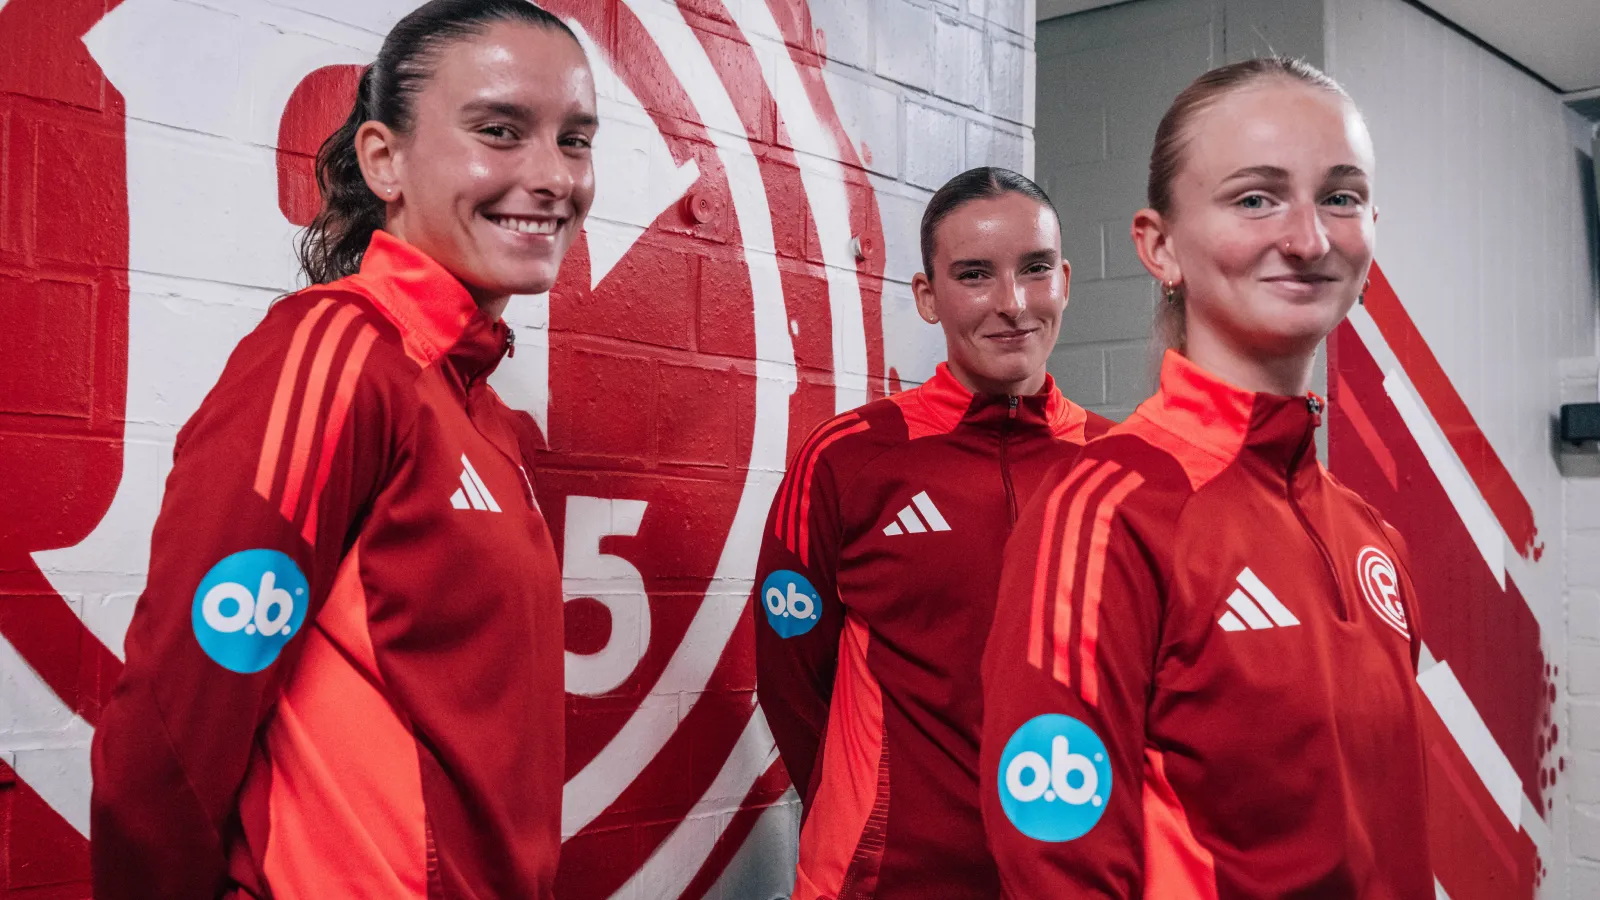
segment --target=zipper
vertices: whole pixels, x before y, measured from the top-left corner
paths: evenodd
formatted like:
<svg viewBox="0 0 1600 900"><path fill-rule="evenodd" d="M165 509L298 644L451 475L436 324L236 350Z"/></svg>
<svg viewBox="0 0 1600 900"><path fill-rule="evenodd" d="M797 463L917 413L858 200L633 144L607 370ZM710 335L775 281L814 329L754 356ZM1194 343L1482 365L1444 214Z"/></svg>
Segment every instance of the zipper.
<svg viewBox="0 0 1600 900"><path fill-rule="evenodd" d="M1320 424L1323 403L1314 396L1308 396L1305 401L1312 418L1306 429L1305 434L1289 465L1286 480L1286 498L1297 519L1320 554L1331 583L1338 613L1342 622L1350 622L1350 617L1347 603L1341 589L1335 566L1324 542L1312 526L1296 499L1294 487L1295 475L1307 451L1311 447L1316 427Z"/></svg>
<svg viewBox="0 0 1600 900"><path fill-rule="evenodd" d="M1008 446L1011 427L1017 416L1019 401L1017 396L1008 396L1008 408L1007 419L1002 428L1000 442L1000 462L1002 478L1008 503L1009 523L1014 526L1019 516L1017 500L1008 461Z"/></svg>

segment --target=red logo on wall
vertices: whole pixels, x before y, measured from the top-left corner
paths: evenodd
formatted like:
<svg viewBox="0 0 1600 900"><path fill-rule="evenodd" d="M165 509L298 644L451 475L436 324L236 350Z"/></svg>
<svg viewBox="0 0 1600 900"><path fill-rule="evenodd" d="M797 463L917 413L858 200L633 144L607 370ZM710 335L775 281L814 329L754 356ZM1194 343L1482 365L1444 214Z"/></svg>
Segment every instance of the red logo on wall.
<svg viewBox="0 0 1600 900"><path fill-rule="evenodd" d="M747 602L761 525L791 449L819 419L883 394L880 230L872 191L826 90L804 2L561 2L543 4L569 21L588 47L602 97L595 213L549 296L515 298L507 318L518 330L518 354L496 373L496 390L539 420L548 444L539 469L539 497L562 551L568 601L569 764L560 891L565 898L705 895L767 817L780 835L786 781L755 701ZM332 20L277 6L222 2L205 7L136 0L114 4L16 0L0 5L0 281L8 294L0 315L10 365L0 375L0 706L57 743L15 756L20 796L40 835L9 849L57 882L82 877L87 813L87 740L120 665L121 638L142 580L173 433L214 380L233 345L294 280L291 237L313 208L307 154L345 113L354 73L405 4L350 4Z"/></svg>

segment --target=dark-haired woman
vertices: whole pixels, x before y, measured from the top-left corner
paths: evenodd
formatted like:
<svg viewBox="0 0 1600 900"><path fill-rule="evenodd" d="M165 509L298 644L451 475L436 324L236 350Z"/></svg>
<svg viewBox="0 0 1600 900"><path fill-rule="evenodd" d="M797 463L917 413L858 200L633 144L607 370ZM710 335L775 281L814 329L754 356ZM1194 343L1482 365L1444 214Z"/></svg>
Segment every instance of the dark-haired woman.
<svg viewBox="0 0 1600 900"><path fill-rule="evenodd" d="M1150 166L1149 205L1134 218L1133 235L1142 262L1163 287L1161 330L1170 341L1157 394L1040 487L1007 548L997 610L983 664L982 804L990 840L1008 898L1428 900L1434 898L1415 669L1421 645L1404 548L1374 510L1320 467L1313 442L1324 404L1308 391L1318 346L1358 300L1375 250L1374 151L1360 112L1334 81L1301 61L1264 57L1206 72L1178 96L1158 127Z"/></svg>
<svg viewBox="0 0 1600 900"><path fill-rule="evenodd" d="M922 221L923 270L913 281L919 314L944 329L949 358L926 384L834 418L815 430L796 455L773 503L756 577L758 691L764 711L804 806L795 899L974 900L998 896L998 880L984 843L978 803L979 656L992 616L1002 548L1017 514L1047 469L1074 457L1084 442L1110 425L1062 396L1044 369L1066 307L1070 268L1061 256L1059 219L1049 200L1032 181L1002 168L978 168L958 176L933 195Z"/></svg>
<svg viewBox="0 0 1600 900"><path fill-rule="evenodd" d="M355 109L318 156L324 207L300 247L305 274L314 285L279 302L235 351L216 386L181 432L153 542L149 579L126 639L126 665L95 736L92 857L96 897L549 897L557 861L563 770L562 601L556 554L531 489L532 420L503 406L484 381L513 344L500 314L511 296L547 291L592 202L593 81L582 48L564 24L523 0L433 0L399 21L361 80Z"/></svg>

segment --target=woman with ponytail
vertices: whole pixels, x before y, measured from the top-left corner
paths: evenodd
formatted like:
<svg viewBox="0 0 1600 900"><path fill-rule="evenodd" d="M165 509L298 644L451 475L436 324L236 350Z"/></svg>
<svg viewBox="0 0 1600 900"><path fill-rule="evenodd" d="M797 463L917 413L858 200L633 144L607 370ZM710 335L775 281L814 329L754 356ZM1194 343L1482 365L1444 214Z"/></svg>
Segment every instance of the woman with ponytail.
<svg viewBox="0 0 1600 900"><path fill-rule="evenodd" d="M1317 347L1356 304L1374 255L1374 149L1361 113L1334 80L1301 61L1274 57L1230 64L1202 75L1178 96L1157 129L1146 207L1135 216L1132 233L1140 259L1163 289L1157 337L1168 346L1156 395L1039 488L1007 547L999 603L983 661L982 804L1006 897L1429 900L1435 896L1429 853L1424 746L1420 735L1418 602L1399 537L1365 501L1338 483L1316 460L1314 439L1325 404L1309 391Z"/></svg>
<svg viewBox="0 0 1600 900"><path fill-rule="evenodd" d="M548 292L593 200L590 146L597 126L594 84L583 50L565 24L524 0L433 0L399 21L362 77L354 110L317 158L323 207L298 248L309 287L279 302L234 352L216 386L180 433L153 542L149 578L126 638L126 664L95 735L92 860L97 898L336 897L550 897L559 842L564 740L562 599L558 563L532 488L533 420L502 405L485 380L514 343L501 314L512 296Z"/></svg>

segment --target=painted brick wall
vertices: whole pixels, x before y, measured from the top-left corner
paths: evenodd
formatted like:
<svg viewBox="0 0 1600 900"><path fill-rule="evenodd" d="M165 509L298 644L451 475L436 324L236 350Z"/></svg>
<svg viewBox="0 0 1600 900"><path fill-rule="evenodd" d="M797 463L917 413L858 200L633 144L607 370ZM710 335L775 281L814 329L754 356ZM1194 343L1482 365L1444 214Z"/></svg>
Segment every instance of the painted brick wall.
<svg viewBox="0 0 1600 900"><path fill-rule="evenodd" d="M1596 264L1589 126L1563 105L1554 92L1420 10L1398 0L1336 0L1328 5L1328 67L1362 106L1374 138L1379 161L1379 261L1415 326L1530 507L1548 548L1539 562L1506 553L1507 570L1536 622L1557 695L1549 713L1557 740L1549 747L1547 727L1541 722L1543 770L1555 773L1545 816L1523 815L1523 824L1547 870L1541 897L1600 896L1600 754L1593 738L1600 660L1596 652L1600 573L1595 568L1594 480L1562 477L1551 444L1551 421L1563 397L1562 359L1595 356ZM1477 665L1511 670L1520 663L1514 643L1484 634Z"/></svg>
<svg viewBox="0 0 1600 900"><path fill-rule="evenodd" d="M551 296L516 298L507 316L519 330L519 354L497 373L497 388L540 420L552 448L541 466L540 497L564 552L569 603L569 765L561 894L569 898L707 897L752 900L788 895L798 813L755 702L746 599L760 522L789 452L819 418L928 375L944 353L939 331L916 318L910 299L921 207L933 188L965 167L991 162L1027 171L1032 157L1033 2L1023 0L554 0L546 4L579 24L596 63L604 124L596 161L601 191L587 231ZM145 573L150 531L177 429L198 404L234 345L296 276L289 243L309 204L306 155L346 107L351 75L410 1L0 0L0 344L8 364L0 378L0 898L85 897L88 739L120 662L122 637Z"/></svg>

